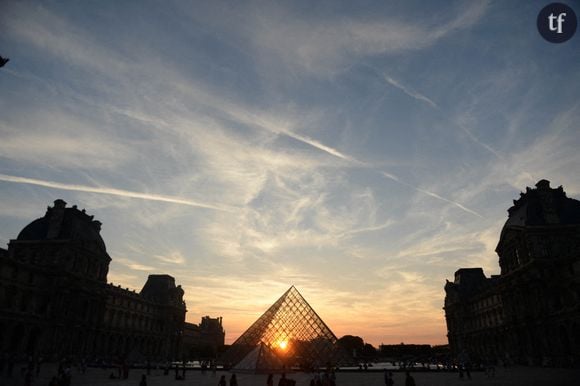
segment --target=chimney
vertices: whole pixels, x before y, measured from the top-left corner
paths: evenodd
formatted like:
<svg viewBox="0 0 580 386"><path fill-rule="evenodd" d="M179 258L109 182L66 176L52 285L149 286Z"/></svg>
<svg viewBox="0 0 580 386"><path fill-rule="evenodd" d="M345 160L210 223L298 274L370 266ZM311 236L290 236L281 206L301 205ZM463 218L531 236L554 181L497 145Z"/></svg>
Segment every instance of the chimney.
<svg viewBox="0 0 580 386"><path fill-rule="evenodd" d="M542 179L536 183L536 187L540 190L543 190L550 189L550 181L546 180L547 179Z"/></svg>
<svg viewBox="0 0 580 386"><path fill-rule="evenodd" d="M50 216L49 220L49 224L47 234L47 239L55 239L59 236L61 229L64 217L65 209L67 204L63 199L58 199L54 201L54 206L48 210L47 215Z"/></svg>

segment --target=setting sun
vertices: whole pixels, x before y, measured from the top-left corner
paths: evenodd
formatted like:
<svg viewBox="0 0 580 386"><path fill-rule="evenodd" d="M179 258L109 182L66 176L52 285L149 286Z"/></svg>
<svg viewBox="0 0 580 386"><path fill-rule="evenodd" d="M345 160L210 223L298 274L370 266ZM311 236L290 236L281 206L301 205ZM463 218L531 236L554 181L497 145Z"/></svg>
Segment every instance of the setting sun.
<svg viewBox="0 0 580 386"><path fill-rule="evenodd" d="M280 349L285 350L286 350L286 349L288 345L288 343L285 339L284 341L280 341L278 345L279 345Z"/></svg>

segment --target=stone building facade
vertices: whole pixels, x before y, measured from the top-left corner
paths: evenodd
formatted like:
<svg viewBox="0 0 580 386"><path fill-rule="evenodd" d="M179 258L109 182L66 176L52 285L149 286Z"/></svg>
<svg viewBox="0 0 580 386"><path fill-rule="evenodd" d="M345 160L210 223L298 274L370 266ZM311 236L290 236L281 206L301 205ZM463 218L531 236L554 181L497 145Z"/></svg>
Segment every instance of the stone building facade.
<svg viewBox="0 0 580 386"><path fill-rule="evenodd" d="M56 200L53 207L48 208L45 216L34 221L24 228L15 240L10 241L7 250L0 248L0 346L3 352L18 357L29 355L40 355L46 358L69 356L92 358L124 358L134 361L150 359L164 360L174 358L181 358L186 309L183 299L184 292L170 275L150 275L140 292L107 283L107 275L111 258L100 235L101 223L75 206L68 208L63 200Z"/></svg>
<svg viewBox="0 0 580 386"><path fill-rule="evenodd" d="M580 201L568 198L561 186L555 189L551 188L548 181L542 180L536 184L536 189L528 188L508 211L509 216L502 230L496 252L499 256L500 274L487 279L481 268L459 269L455 274L455 280L445 285L445 312L450 346L456 354L466 352L477 358L497 358L511 362L541 365L580 365Z"/></svg>

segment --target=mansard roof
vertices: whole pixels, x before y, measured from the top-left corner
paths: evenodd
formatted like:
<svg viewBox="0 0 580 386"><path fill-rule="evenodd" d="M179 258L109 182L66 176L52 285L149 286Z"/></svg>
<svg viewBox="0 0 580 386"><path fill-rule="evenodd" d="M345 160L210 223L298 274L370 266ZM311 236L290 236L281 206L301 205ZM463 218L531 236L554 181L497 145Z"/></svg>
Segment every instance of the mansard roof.
<svg viewBox="0 0 580 386"><path fill-rule="evenodd" d="M17 238L20 241L64 240L76 240L94 242L101 250L106 251L106 246L100 234L101 222L95 220L83 210L78 210L76 206L66 208L67 203L61 199L57 199L54 203L54 207L48 207L45 216L35 220L21 230Z"/></svg>
<svg viewBox="0 0 580 386"><path fill-rule="evenodd" d="M508 209L508 219L502 229L499 241L495 251L499 251L500 247L505 239L506 233L509 229L519 227L553 226L570 225L580 225L580 201L567 197L562 186L555 188L551 188L549 180L541 179L536 185L535 189L527 187L525 192L520 193L520 198L513 201L513 206Z"/></svg>
<svg viewBox="0 0 580 386"><path fill-rule="evenodd" d="M140 293L143 298L160 303L173 303L177 304L182 302L184 292L180 285L176 286L175 280L172 276L165 274L152 274L148 276L147 281L142 289Z"/></svg>
<svg viewBox="0 0 580 386"><path fill-rule="evenodd" d="M544 179L538 182L535 189L527 187L525 192L520 193L520 198L513 201L514 205L508 209L509 216L504 227L513 226L530 226L560 224L564 225L573 224L580 224L580 201L567 197L562 186L554 189L550 187L550 182Z"/></svg>

